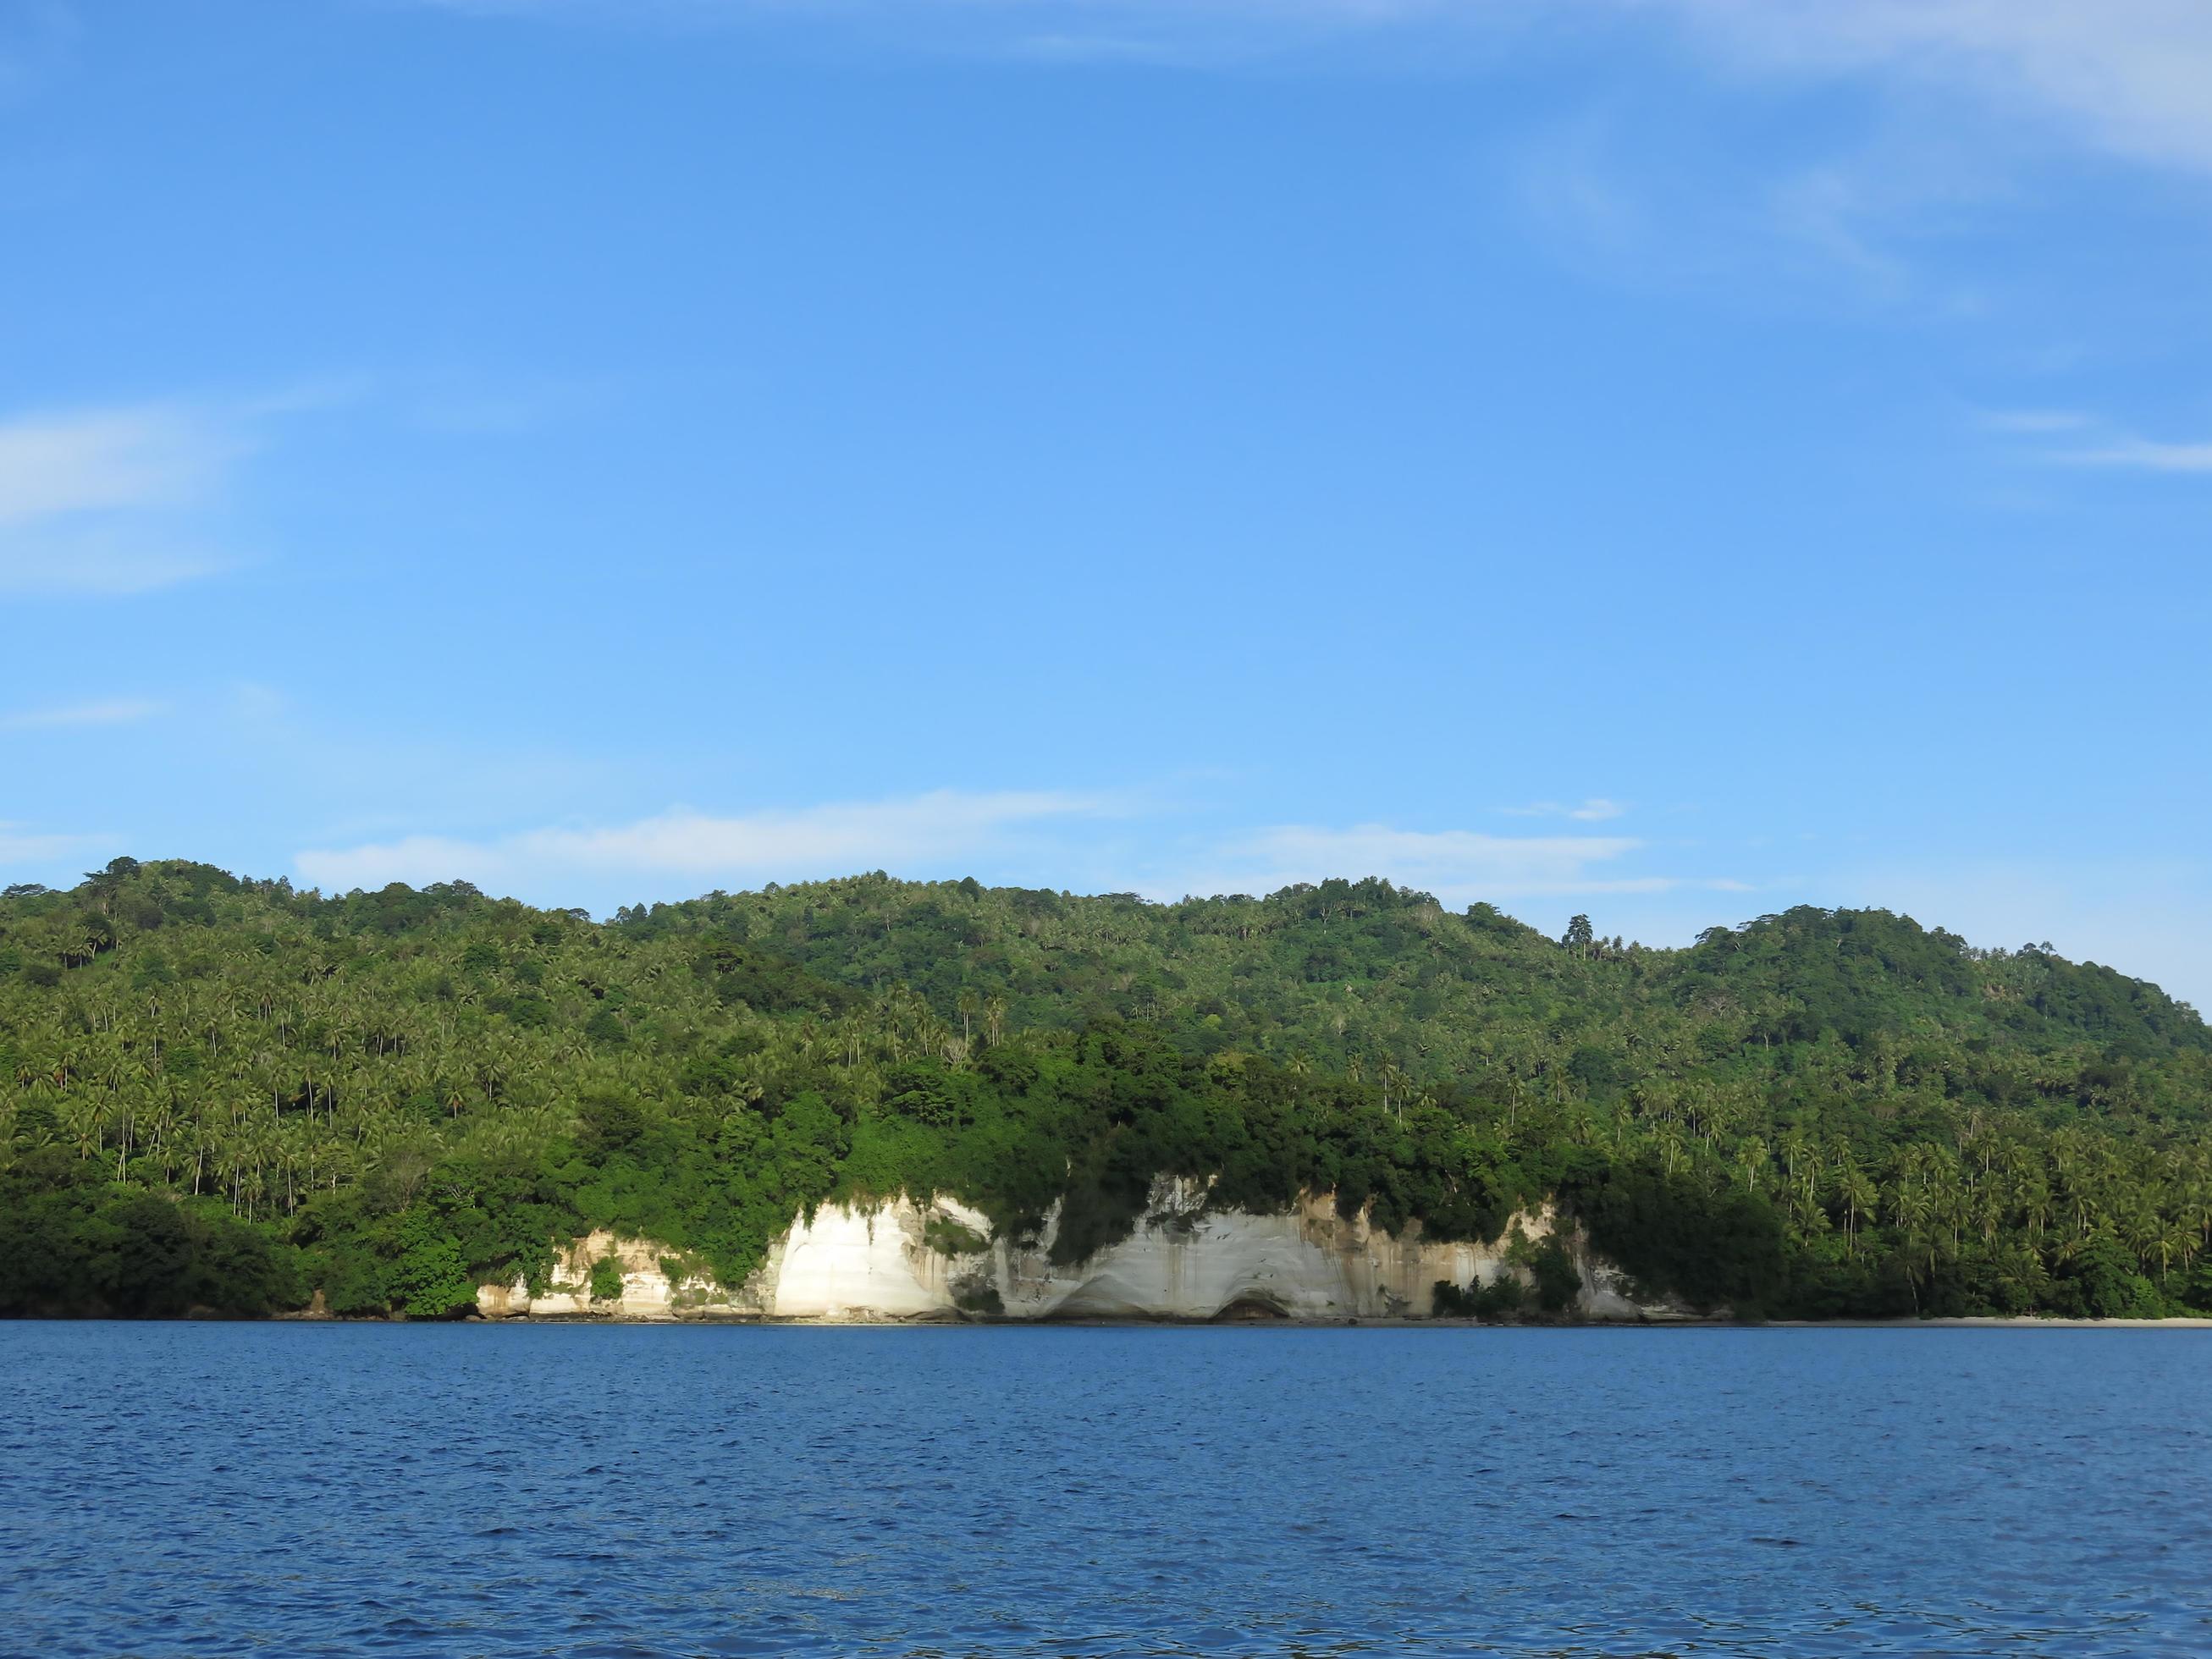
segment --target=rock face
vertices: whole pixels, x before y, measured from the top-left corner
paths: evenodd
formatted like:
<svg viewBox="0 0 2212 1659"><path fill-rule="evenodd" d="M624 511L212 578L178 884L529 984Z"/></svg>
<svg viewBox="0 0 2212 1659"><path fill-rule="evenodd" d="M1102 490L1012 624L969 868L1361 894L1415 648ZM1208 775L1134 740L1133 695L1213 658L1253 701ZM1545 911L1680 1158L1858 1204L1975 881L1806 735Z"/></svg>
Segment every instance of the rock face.
<svg viewBox="0 0 2212 1659"><path fill-rule="evenodd" d="M755 1317L848 1322L961 1317L1201 1320L1241 1317L1324 1320L1430 1316L1435 1283L1486 1284L1520 1271L1505 1260L1505 1245L1423 1241L1417 1226L1396 1236L1339 1216L1327 1195L1310 1195L1280 1214L1209 1210L1202 1184L1165 1179L1155 1183L1146 1216L1130 1237L1073 1265L1050 1261L1054 1220L1034 1243L991 1239L988 1219L951 1199L898 1200L871 1208L827 1206L795 1221L743 1289L732 1292L672 1261L663 1246L597 1233L574 1245L556 1265L547 1290L533 1297L522 1282L481 1287L477 1306L488 1317ZM1640 1306L1623 1294L1619 1276L1570 1239L1583 1281L1577 1304L1583 1317L1631 1320L1668 1316L1668 1310ZM621 1297L595 1302L588 1293L593 1264L611 1255L621 1271ZM1553 1231L1549 1210L1517 1219L1532 1242Z"/></svg>
<svg viewBox="0 0 2212 1659"><path fill-rule="evenodd" d="M710 1275L685 1273L680 1267L672 1279L666 1265L676 1255L667 1248L647 1241L622 1240L605 1231L595 1231L557 1256L545 1289L534 1297L520 1277L510 1285L487 1285L478 1287L477 1310L487 1317L576 1318L580 1317L671 1318L712 1306L726 1313L757 1312L748 1307L732 1307ZM590 1292L594 1264L611 1255L621 1273L622 1291L618 1297L595 1300Z"/></svg>

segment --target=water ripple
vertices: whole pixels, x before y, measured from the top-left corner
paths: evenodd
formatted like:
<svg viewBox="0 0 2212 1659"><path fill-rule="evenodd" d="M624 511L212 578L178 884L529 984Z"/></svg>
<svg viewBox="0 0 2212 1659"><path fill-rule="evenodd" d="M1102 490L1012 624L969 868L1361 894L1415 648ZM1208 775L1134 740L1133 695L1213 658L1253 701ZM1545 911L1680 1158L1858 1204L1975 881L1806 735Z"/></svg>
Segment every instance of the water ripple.
<svg viewBox="0 0 2212 1659"><path fill-rule="evenodd" d="M33 1655L768 1656L1054 1656L2200 1655L2212 1650L2212 1333L863 1328L0 1325L0 1370L13 1409L0 1416L0 1653Z"/></svg>

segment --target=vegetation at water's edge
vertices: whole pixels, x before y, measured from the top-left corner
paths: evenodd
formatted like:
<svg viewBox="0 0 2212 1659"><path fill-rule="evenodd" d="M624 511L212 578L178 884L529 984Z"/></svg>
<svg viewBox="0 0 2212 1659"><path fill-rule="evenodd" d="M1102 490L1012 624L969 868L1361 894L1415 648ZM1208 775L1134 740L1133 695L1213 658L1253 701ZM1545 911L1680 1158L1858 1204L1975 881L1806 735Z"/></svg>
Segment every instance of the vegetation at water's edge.
<svg viewBox="0 0 2212 1659"><path fill-rule="evenodd" d="M1494 1238L1517 1209L1552 1198L1648 1289L1755 1316L2027 1313L2144 1316L2212 1309L2212 1035L2194 1012L2148 985L2033 947L1988 952L1887 913L1792 910L1667 951L1599 939L1582 921L1555 942L1483 904L1461 914L1375 880L1172 904L866 877L621 911L611 923L487 898L463 884L325 897L189 863L118 860L68 893L16 887L0 903L0 1313L270 1312L320 1297L333 1312L436 1316L467 1305L480 1279L544 1273L555 1247L597 1227L659 1240L737 1285L797 1211L831 1197L954 1192L1020 1238L1060 1206L1054 1254L1072 1261L1127 1234L1158 1174L1214 1177L1217 1204L1267 1210L1309 1189L1434 1236Z"/></svg>

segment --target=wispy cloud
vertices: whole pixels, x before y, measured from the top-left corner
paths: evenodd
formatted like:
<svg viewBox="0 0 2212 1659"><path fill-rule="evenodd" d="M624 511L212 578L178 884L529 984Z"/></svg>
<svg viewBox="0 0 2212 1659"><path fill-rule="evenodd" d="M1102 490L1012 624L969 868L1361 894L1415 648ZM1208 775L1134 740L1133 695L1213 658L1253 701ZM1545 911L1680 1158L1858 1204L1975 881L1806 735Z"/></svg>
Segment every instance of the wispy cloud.
<svg viewBox="0 0 2212 1659"><path fill-rule="evenodd" d="M21 416L0 422L0 592L125 593L163 586L219 570L227 561L208 547L199 513L219 494L232 468L252 447L246 425L217 410L175 404L142 405Z"/></svg>
<svg viewBox="0 0 2212 1659"><path fill-rule="evenodd" d="M582 15L623 18L825 21L878 30L890 38L979 46L1043 59L1232 62L1303 46L1339 47L1347 36L1475 35L1488 40L1540 25L1554 31L1577 23L1644 22L1677 30L1731 74L1898 77L2056 123L2101 149L2155 161L2212 171L2212 9L2199 0L1567 0L1539 12L1519 0L850 0L835 6L797 8L771 0L433 0L452 9L519 15Z"/></svg>
<svg viewBox="0 0 2212 1659"><path fill-rule="evenodd" d="M1791 309L1807 301L1954 315L1975 313L1986 301L1948 265L1917 256L1948 240L1979 211L2013 193L2010 155L1976 121L1944 111L1877 109L1840 141L1828 131L1771 146L1747 146L1724 118L1700 124L1657 118L1645 101L1617 94L1530 130L1502 155L1504 181L1531 234L1563 263L1593 282L1695 290L1722 285L1760 308Z"/></svg>
<svg viewBox="0 0 2212 1659"><path fill-rule="evenodd" d="M1047 792L967 793L945 790L901 799L727 816L679 811L611 827L540 829L480 842L415 836L391 842L300 853L295 863L308 880L337 889L460 878L505 890L533 886L568 875L617 873L726 883L820 878L877 868L915 872L1004 853L1022 832L1050 820L1104 816L1117 809L1108 797Z"/></svg>
<svg viewBox="0 0 2212 1659"><path fill-rule="evenodd" d="M418 384L402 383L392 387L390 395L420 428L434 435L456 438L510 437L535 432L587 412L607 398L608 388L599 384L541 377L495 381L459 372L420 378Z"/></svg>
<svg viewBox="0 0 2212 1659"><path fill-rule="evenodd" d="M239 442L205 418L172 407L145 406L15 419L0 424L0 527L76 513L178 505L204 492L240 450Z"/></svg>
<svg viewBox="0 0 2212 1659"><path fill-rule="evenodd" d="M1330 878L1380 876L1458 905L1482 898L1749 890L1732 878L1653 871L1638 857L1647 844L1632 837L1583 835L1498 836L1465 830L1411 830L1375 823L1345 828L1298 823L1211 832L1182 840L1182 852L1162 862L1117 842L1101 825L1173 811L1140 793L939 791L905 798L726 816L681 811L610 826L540 828L485 839L426 836L299 853L295 864L302 878L333 890L458 879L552 903L574 902L563 895L623 885L659 896L684 896L714 885L734 887L845 875L877 868L909 878L971 873L993 881L1083 869L1095 890L1133 890L1158 899L1234 892L1258 893Z"/></svg>
<svg viewBox="0 0 2212 1659"><path fill-rule="evenodd" d="M1508 895L1600 890L1640 890L1654 878L1610 873L1621 860L1644 845L1637 839L1617 836L1499 836L1467 830L1417 831L1370 823L1345 829L1295 825L1272 827L1223 849L1244 863L1270 872L1269 885L1357 874L1385 876L1402 884L1454 894Z"/></svg>
<svg viewBox="0 0 2212 1659"><path fill-rule="evenodd" d="M0 870L21 866L47 866L57 860L72 858L88 848L106 845L112 837L39 832L25 823L0 820Z"/></svg>
<svg viewBox="0 0 2212 1659"><path fill-rule="evenodd" d="M111 699L0 714L0 730L21 731L128 724L149 719L162 712L163 704L147 699Z"/></svg>
<svg viewBox="0 0 2212 1659"><path fill-rule="evenodd" d="M2168 441L2147 438L2095 415L2069 410L2015 410L1984 413L1978 423L1991 432L2027 439L2073 440L2063 447L2038 447L2027 451L2032 459L2050 465L2175 474L2212 474L2212 441Z"/></svg>
<svg viewBox="0 0 2212 1659"><path fill-rule="evenodd" d="M118 526L108 530L31 536L0 532L0 594L122 596L161 590L222 573L234 567L236 559L217 549L182 538L172 540L149 527Z"/></svg>
<svg viewBox="0 0 2212 1659"><path fill-rule="evenodd" d="M1627 809L1621 804L1606 798L1590 798L1576 805L1548 801L1498 809L1507 815L1528 817L1563 817L1581 822L1601 822L1621 817Z"/></svg>
<svg viewBox="0 0 2212 1659"><path fill-rule="evenodd" d="M2051 458L2071 465L2166 473L2212 474L2212 442L2167 442L2127 435L2110 442L2083 448L2058 452Z"/></svg>
<svg viewBox="0 0 2212 1659"><path fill-rule="evenodd" d="M1285 824L1224 839L1212 850L1209 864L1176 884L1182 892L1268 891L1283 886L1340 877L1376 876L1434 894L1448 904L1549 896L1663 893L1693 888L1735 891L1748 890L1734 879L1649 872L1634 868L1633 855L1648 850L1643 840L1622 836L1503 836L1462 830L1409 830L1378 823L1343 828Z"/></svg>
<svg viewBox="0 0 2212 1659"><path fill-rule="evenodd" d="M2094 417L2078 411L2057 410L1984 410L1979 418L1979 424L1987 430L2008 434L2039 435L2077 432L2094 427L2097 423Z"/></svg>
<svg viewBox="0 0 2212 1659"><path fill-rule="evenodd" d="M2212 171L2212 102L2203 93L2212 82L2212 9L2190 0L1603 0L1606 3L1672 15L1743 69L1828 74L1887 72L1972 92L1997 103L2053 116L2098 146L2142 159Z"/></svg>

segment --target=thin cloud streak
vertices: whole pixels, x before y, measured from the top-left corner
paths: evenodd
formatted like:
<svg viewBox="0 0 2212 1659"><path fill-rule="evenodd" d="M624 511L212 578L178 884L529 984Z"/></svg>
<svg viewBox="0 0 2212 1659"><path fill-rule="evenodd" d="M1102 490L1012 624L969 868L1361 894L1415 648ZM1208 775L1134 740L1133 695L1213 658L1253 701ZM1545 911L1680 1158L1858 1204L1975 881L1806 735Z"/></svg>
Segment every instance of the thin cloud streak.
<svg viewBox="0 0 2212 1659"><path fill-rule="evenodd" d="M27 865L42 866L71 856L85 848L111 843L112 836L35 832L21 823L0 820L0 869Z"/></svg>
<svg viewBox="0 0 2212 1659"><path fill-rule="evenodd" d="M1173 883L1149 884L1158 896L1232 892L1261 893L1334 878L1381 877L1401 886L1427 891L1454 908L1480 900L1612 894L1653 894L1693 889L1747 892L1747 884L1732 879L1625 872L1620 866L1648 845L1634 837L1593 836L1499 836L1468 830L1415 831L1372 823L1341 830L1312 825L1277 826L1220 844L1202 873Z"/></svg>
<svg viewBox="0 0 2212 1659"><path fill-rule="evenodd" d="M1602 822L1623 816L1627 809L1623 804L1605 798L1589 798L1575 805L1547 801L1498 809L1508 816L1531 817L1559 817L1582 822Z"/></svg>
<svg viewBox="0 0 2212 1659"><path fill-rule="evenodd" d="M484 886L536 885L567 874L619 873L705 880L795 880L849 874L873 868L910 868L1002 852L1026 829L1051 820L1109 816L1117 809L1112 798L1047 792L975 793L942 790L909 798L721 817L681 810L614 827L542 829L478 842L417 835L387 843L301 853L295 865L307 879L337 889L464 878Z"/></svg>
<svg viewBox="0 0 2212 1659"><path fill-rule="evenodd" d="M516 16L581 15L617 19L791 21L872 27L893 39L941 40L1036 60L1231 63L1302 45L1325 46L1351 33L1377 38L1418 29L1492 36L1576 19L1649 19L1680 30L1727 70L1742 76L1887 76L1956 90L2069 127L2094 146L2140 160L2212 172L2212 7L2191 0L1572 0L1540 10L1520 0L858 0L832 7L794 9L771 0L697 0L616 6L605 0L428 0L449 9Z"/></svg>
<svg viewBox="0 0 2212 1659"><path fill-rule="evenodd" d="M2094 447L2057 453L2051 458L2065 465L2164 473L2187 474L2212 473L2212 442L2164 442L2131 436Z"/></svg>
<svg viewBox="0 0 2212 1659"><path fill-rule="evenodd" d="M239 440L204 417L170 407L145 406L21 418L0 423L0 527L77 514L183 505L204 494L244 448Z"/></svg>
<svg viewBox="0 0 2212 1659"><path fill-rule="evenodd" d="M200 516L224 489L233 467L254 447L245 421L217 409L178 404L152 404L21 416L0 423L0 593L123 596L166 587L226 569L235 561L208 547Z"/></svg>
<svg viewBox="0 0 2212 1659"><path fill-rule="evenodd" d="M1989 431L2026 435L2046 435L2084 431L2099 424L2093 416L2078 411L2053 410L1987 410L1979 416L1979 424Z"/></svg>
<svg viewBox="0 0 2212 1659"><path fill-rule="evenodd" d="M165 539L164 533L150 529L142 532L120 527L76 535L9 535L0 532L0 593L26 596L121 598L161 590L222 574L237 567L237 558L215 550Z"/></svg>
<svg viewBox="0 0 2212 1659"><path fill-rule="evenodd" d="M1614 0L1638 9L1672 13L1735 62L1753 70L1829 73L1892 72L1983 93L1996 101L2054 115L2100 147L2138 159L2212 171L2212 103L2203 94L2212 79L2212 9L2194 0Z"/></svg>
<svg viewBox="0 0 2212 1659"><path fill-rule="evenodd" d="M0 715L0 730L25 731L129 724L149 719L162 712L163 704L147 699L114 699L22 711Z"/></svg>
<svg viewBox="0 0 2212 1659"><path fill-rule="evenodd" d="M1193 894L1257 893L1334 878L1382 877L1454 903L1540 896L1663 893L1685 889L1749 891L1737 880L1639 872L1627 866L1646 844L1635 837L1577 835L1508 836L1468 830L1416 831L1373 823L1348 828L1289 824L1215 835L1176 866L1132 878L1121 854L1097 844L1095 829L1103 820L1158 816L1158 809L1131 793L938 791L908 798L726 816L678 811L612 826L544 828L481 840L425 836L299 853L294 865L304 879L336 890L462 879L491 890L556 898L617 878L677 898L713 885L735 886L822 878L878 869L908 877L977 874L1003 882L1012 869L1090 868L1098 890L1136 891L1164 901Z"/></svg>
<svg viewBox="0 0 2212 1659"><path fill-rule="evenodd" d="M2170 441L2150 439L2100 416L2076 410L2032 410L1990 411L1979 416L1977 423L1984 429L2007 436L2057 441L2070 436L2075 441L2069 447L2043 447L2025 451L2027 459L2048 465L2185 475L2212 473L2212 441Z"/></svg>

